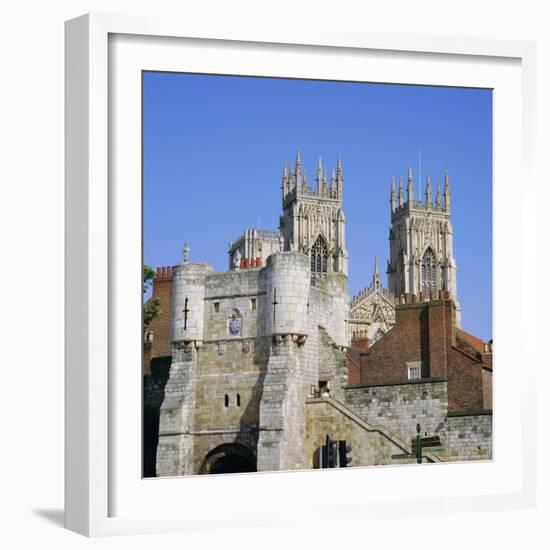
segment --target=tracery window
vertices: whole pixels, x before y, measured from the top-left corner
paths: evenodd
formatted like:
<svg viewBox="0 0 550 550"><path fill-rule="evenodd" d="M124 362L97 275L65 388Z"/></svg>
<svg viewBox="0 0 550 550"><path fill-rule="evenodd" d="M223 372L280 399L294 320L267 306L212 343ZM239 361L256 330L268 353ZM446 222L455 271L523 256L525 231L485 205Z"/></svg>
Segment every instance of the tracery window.
<svg viewBox="0 0 550 550"><path fill-rule="evenodd" d="M328 251L327 246L323 238L319 237L314 244L311 250L311 272L312 284L318 284L319 279L324 276L325 276L328 270Z"/></svg>
<svg viewBox="0 0 550 550"><path fill-rule="evenodd" d="M436 290L436 263L435 256L432 250L429 247L424 254L422 259L421 270L422 268L421 280L421 284L422 292L428 295Z"/></svg>

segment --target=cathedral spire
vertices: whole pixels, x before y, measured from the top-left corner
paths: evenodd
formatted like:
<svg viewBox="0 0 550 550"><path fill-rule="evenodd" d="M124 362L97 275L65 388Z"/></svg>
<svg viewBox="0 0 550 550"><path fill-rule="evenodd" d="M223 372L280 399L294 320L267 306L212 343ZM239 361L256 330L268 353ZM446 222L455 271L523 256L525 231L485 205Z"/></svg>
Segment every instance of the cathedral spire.
<svg viewBox="0 0 550 550"><path fill-rule="evenodd" d="M438 181L436 191L436 206L438 209L441 208L441 196L440 185Z"/></svg>
<svg viewBox="0 0 550 550"><path fill-rule="evenodd" d="M396 195L395 182L395 178L396 177L392 176L391 185L390 199L391 207L391 211L394 212L396 207Z"/></svg>
<svg viewBox="0 0 550 550"><path fill-rule="evenodd" d="M399 181L399 189L398 202L399 206L402 206L404 203L404 193L403 180L402 176L400 176Z"/></svg>
<svg viewBox="0 0 550 550"><path fill-rule="evenodd" d="M448 172L446 169L445 173L444 184L444 207L445 211L449 212L450 210L450 190Z"/></svg>
<svg viewBox="0 0 550 550"><path fill-rule="evenodd" d="M427 206L431 206L432 204L432 192L430 176L428 174L426 182L425 197L425 201Z"/></svg>
<svg viewBox="0 0 550 550"><path fill-rule="evenodd" d="M412 169L409 165L408 173L407 194L407 199L410 204L414 201L414 191L413 182Z"/></svg>

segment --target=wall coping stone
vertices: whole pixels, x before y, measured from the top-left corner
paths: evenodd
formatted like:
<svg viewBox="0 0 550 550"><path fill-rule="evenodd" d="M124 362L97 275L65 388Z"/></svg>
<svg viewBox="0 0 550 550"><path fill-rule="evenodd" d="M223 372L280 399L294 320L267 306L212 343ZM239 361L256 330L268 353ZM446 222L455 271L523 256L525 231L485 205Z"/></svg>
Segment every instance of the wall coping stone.
<svg viewBox="0 0 550 550"><path fill-rule="evenodd" d="M361 383L355 384L349 384L343 388L344 390L348 390L364 388L373 387L389 386L404 385L438 383L443 382L447 382L447 378L443 377L435 377L431 378L425 378L410 380L401 380L382 382Z"/></svg>
<svg viewBox="0 0 550 550"><path fill-rule="evenodd" d="M232 299L246 297L254 297L259 296L266 295L266 291L258 291L260 292L255 292L236 294L231 294L212 296L205 296L205 301L214 300L228 299Z"/></svg>
<svg viewBox="0 0 550 550"><path fill-rule="evenodd" d="M449 417L453 417L474 416L488 416L493 414L493 409L480 409L478 410L455 411L449 411L447 415Z"/></svg>

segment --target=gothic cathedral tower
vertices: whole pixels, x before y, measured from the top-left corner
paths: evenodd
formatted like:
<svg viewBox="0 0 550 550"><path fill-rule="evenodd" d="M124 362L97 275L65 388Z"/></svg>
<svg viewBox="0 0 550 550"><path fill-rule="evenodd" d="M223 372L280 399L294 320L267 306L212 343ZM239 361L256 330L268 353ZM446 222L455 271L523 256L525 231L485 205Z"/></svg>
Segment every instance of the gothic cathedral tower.
<svg viewBox="0 0 550 550"><path fill-rule="evenodd" d="M341 159L338 159L336 171L332 170L332 176L329 184L326 171L319 160L316 179L317 187L308 186L306 174L302 170L301 156L298 150L294 169L291 162L287 170L286 164L283 172L282 189L283 213L280 219L280 230L284 240L284 251L299 251L307 254L310 259L312 282L315 286L328 273L341 273L348 276L348 255L345 245L345 216L342 208L343 186L343 176Z"/></svg>
<svg viewBox="0 0 550 550"><path fill-rule="evenodd" d="M443 197L438 183L434 201L432 197L432 190L429 175L426 182L425 201L415 201L412 171L409 167L407 187L407 201L404 197L403 181L400 177L398 193L396 195L395 179L392 178L390 199L391 207L390 250L390 259L388 263L388 280L389 290L397 297L404 295L411 295L423 300L438 296L440 290L447 292L457 301L456 272L456 264L453 254L453 242L450 215L451 211L449 177L445 172ZM457 323L459 307L457 302Z"/></svg>

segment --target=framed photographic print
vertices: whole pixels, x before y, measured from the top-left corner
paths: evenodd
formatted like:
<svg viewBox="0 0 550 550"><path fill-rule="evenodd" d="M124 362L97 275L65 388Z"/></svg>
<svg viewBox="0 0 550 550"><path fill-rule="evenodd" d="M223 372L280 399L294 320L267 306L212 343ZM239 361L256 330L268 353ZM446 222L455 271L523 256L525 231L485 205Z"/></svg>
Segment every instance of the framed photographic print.
<svg viewBox="0 0 550 550"><path fill-rule="evenodd" d="M529 43L337 32L296 36L270 32L220 36L167 21L117 16L86 16L67 23L67 490L67 528L91 535L324 520L327 494L331 495L331 516L400 515L419 502L426 511L520 507L532 503L534 474L528 458L534 445L526 419L533 392L528 348L514 336L526 326L528 316L509 307L510 283L527 299L532 290L525 272L509 270L510 251L523 263L533 254L520 229L527 223L516 188L531 170L533 47Z"/></svg>

